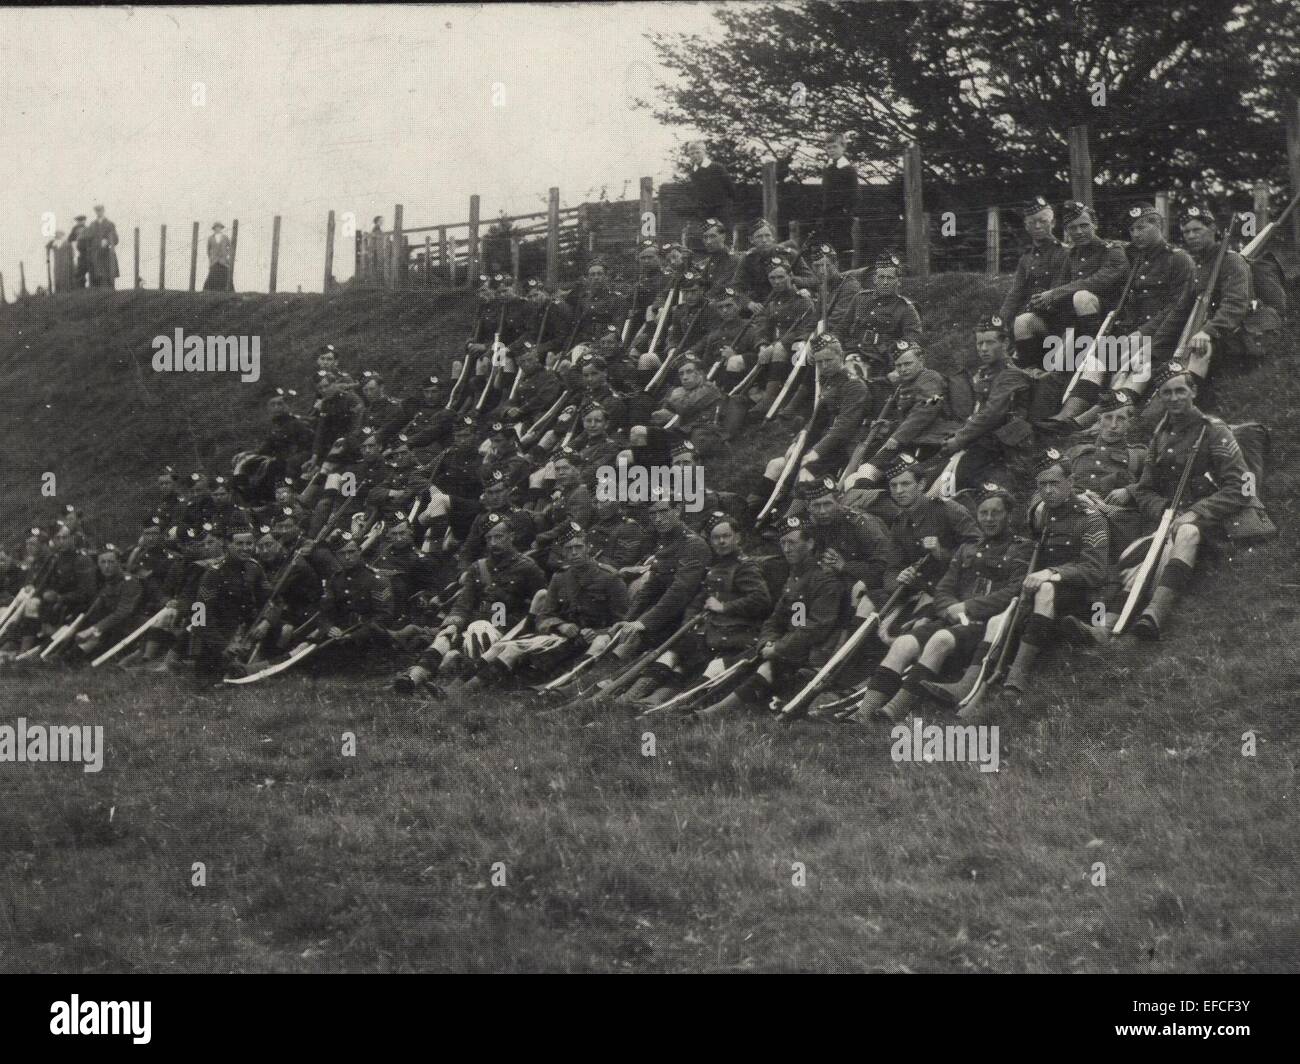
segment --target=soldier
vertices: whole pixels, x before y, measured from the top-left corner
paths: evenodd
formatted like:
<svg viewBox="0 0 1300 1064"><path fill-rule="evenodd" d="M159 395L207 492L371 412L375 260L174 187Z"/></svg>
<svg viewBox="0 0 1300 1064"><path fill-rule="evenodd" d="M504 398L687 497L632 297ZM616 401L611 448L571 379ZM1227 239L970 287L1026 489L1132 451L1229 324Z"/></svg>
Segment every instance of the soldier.
<svg viewBox="0 0 1300 1064"><path fill-rule="evenodd" d="M585 282L571 291L568 297L570 308L578 321L576 335L578 343L590 342L603 334L609 325L614 325L620 332L627 316L627 301L613 288L605 263L597 258L589 263Z"/></svg>
<svg viewBox="0 0 1300 1064"><path fill-rule="evenodd" d="M1034 547L1028 539L1013 535L1009 526L1013 499L1006 490L992 483L983 486L975 517L981 534L978 543L960 543L941 578L932 587L921 621L896 638L872 676L856 713L848 719L864 724L873 719L900 720L912 711L923 691L954 705L975 685L981 663L998 631L990 622L1003 612L1019 592ZM939 673L946 663L970 660L970 666L957 685L938 685Z"/></svg>
<svg viewBox="0 0 1300 1064"><path fill-rule="evenodd" d="M1025 367L1046 367L1043 357L1043 339L1049 335L1083 337L1095 337L1105 313L1118 297L1127 273L1128 261L1121 244L1100 239L1096 232L1096 215L1090 207L1078 201L1067 201L1063 207L1062 219L1069 246L1063 263L1048 289L1029 296L1027 309L1013 320L1013 330L1018 361ZM1047 379L1056 392L1049 395L1047 382L1034 397L1034 402L1043 404L1042 418L1031 406L1030 420L1036 422L1059 412L1060 399L1075 367L1067 361L1056 367L1053 376Z"/></svg>
<svg viewBox="0 0 1300 1064"><path fill-rule="evenodd" d="M954 486L970 486L977 476L995 462L1014 462L1031 451L1035 434L1027 419L1034 381L1025 370L1007 359L1007 338L1002 318L993 317L982 320L975 329L975 345L981 365L972 378L975 406L973 413L940 447L940 454L946 457L964 452L955 471Z"/></svg>
<svg viewBox="0 0 1300 1064"><path fill-rule="evenodd" d="M690 439L699 447L695 434L711 437L704 442L707 450L714 432L713 417L722 398L722 394L715 384L705 379L705 371L701 363L692 358L687 358L680 362L677 374L679 384L668 392L662 407L652 414L652 422L659 427L670 427L676 434Z"/></svg>
<svg viewBox="0 0 1300 1064"><path fill-rule="evenodd" d="M689 270L682 274L680 287L682 301L672 309L661 353L682 352L692 344L702 339L713 325L711 307L706 297L705 280L703 275L696 271ZM648 382L654 369L661 365L661 359L657 355L647 360L644 355L637 363L638 369L643 376L642 385Z"/></svg>
<svg viewBox="0 0 1300 1064"><path fill-rule="evenodd" d="M820 380L823 410L829 420L826 430L810 445L800 460L801 470L815 476L832 473L837 475L848 457L852 442L862 425L867 412L869 401L868 388L862 380L846 372L844 354L840 344L833 334L823 333L810 340L815 370Z"/></svg>
<svg viewBox="0 0 1300 1064"><path fill-rule="evenodd" d="M654 545L654 537L636 520L625 513L623 503L614 497L605 497L598 492L593 502L593 522L587 531L586 538L594 556L619 570L621 576L629 578L640 573L629 572L650 553Z"/></svg>
<svg viewBox="0 0 1300 1064"><path fill-rule="evenodd" d="M394 682L395 689L409 693L438 677L450 679L464 675L475 661L516 621L528 613L535 594L546 586L546 578L539 566L516 550L512 541L509 523L498 514L488 514L484 539L485 553L464 571L450 611L432 644L421 654L418 664L399 675Z"/></svg>
<svg viewBox="0 0 1300 1064"><path fill-rule="evenodd" d="M335 554L340 568L327 581L320 603L320 615L316 632L317 638L333 641L328 659L314 658L315 667L332 667L359 661L368 649L390 643L386 630L392 624L394 613L392 590L388 583L363 563L360 540L350 532L343 532Z"/></svg>
<svg viewBox="0 0 1300 1064"><path fill-rule="evenodd" d="M763 372L767 374L761 397L753 408L755 413L763 414L779 394L789 369L794 347L806 341L814 328L816 311L812 300L795 290L791 265L786 258L773 258L768 277L772 292L763 307L755 330L759 345L757 364L767 367Z"/></svg>
<svg viewBox="0 0 1300 1064"><path fill-rule="evenodd" d="M1209 377L1212 357L1218 355L1220 361L1241 361L1248 351L1242 323L1251 306L1252 290L1250 268L1238 253L1229 251L1224 257L1214 290L1211 294L1205 324L1188 341L1186 371L1198 378L1197 387L1203 391ZM1196 299L1205 289L1223 237L1212 211L1205 207L1189 206L1181 213L1179 221L1184 243L1193 259L1193 273L1177 304L1165 318L1153 341L1155 349L1173 346L1189 318Z"/></svg>
<svg viewBox="0 0 1300 1064"><path fill-rule="evenodd" d="M700 275L705 294L710 299L716 297L723 288L732 284L738 265L738 257L730 253L726 248L727 230L723 222L716 218L710 218L705 221L702 235L704 254L695 262L695 272Z"/></svg>
<svg viewBox="0 0 1300 1064"><path fill-rule="evenodd" d="M550 409L563 390L563 383L555 372L543 367L540 348L525 340L513 350L521 377L513 398L506 396L493 415L494 419L501 420L527 428Z"/></svg>
<svg viewBox="0 0 1300 1064"><path fill-rule="evenodd" d="M1024 227L1030 238L1030 246L1020 258L1010 286L997 316L1004 322L1012 322L1030 310L1032 299L1052 288L1066 267L1068 250L1053 234L1055 218L1054 210L1044 197L1038 196L1022 209Z"/></svg>
<svg viewBox="0 0 1300 1064"><path fill-rule="evenodd" d="M75 635L76 651L84 659L88 659L98 651L110 648L129 632L141 604L142 586L138 579L124 570L120 554L112 544L106 544L96 557L101 582L94 600L83 619L81 627Z"/></svg>
<svg viewBox="0 0 1300 1064"><path fill-rule="evenodd" d="M807 508L807 524L816 540L818 562L844 583L845 621L864 596L870 609L872 601L883 601L881 590L891 585L903 566L903 561L885 525L875 516L848 509L844 506L834 478L828 476L801 484L799 493Z"/></svg>
<svg viewBox="0 0 1300 1064"><path fill-rule="evenodd" d="M942 374L925 366L921 350L900 339L893 372L897 381L887 426L888 435L871 456L867 456L859 446L848 463L850 471L847 481L865 487L883 483L885 469L900 452L907 450L923 461L933 457L946 440L961 426L952 416L948 401L948 381Z"/></svg>
<svg viewBox="0 0 1300 1064"><path fill-rule="evenodd" d="M701 624L670 650L659 656L626 692L625 699L649 707L665 702L686 677L718 658L722 665L753 645L761 625L772 609L772 596L760 565L741 552L739 521L723 511L713 511L703 525L712 551L712 562L694 599L687 607L686 614L703 616Z"/></svg>
<svg viewBox="0 0 1300 1064"><path fill-rule="evenodd" d="M595 563L582 525L570 520L562 525L555 541L563 567L552 576L537 614L537 637L497 642L485 652L480 676L486 682L492 679L502 683L525 667L531 674L544 675L577 656L592 643L598 633L626 618L629 601L626 585L610 567Z"/></svg>
<svg viewBox="0 0 1300 1064"><path fill-rule="evenodd" d="M540 513L537 522L539 529L535 540L540 554L558 545L561 539L569 534L571 525L577 524L581 530L590 527L593 516L593 492L585 481L582 469L573 455L561 454L552 463L555 479L555 487L551 497ZM588 541L585 531L581 537L585 546Z"/></svg>
<svg viewBox="0 0 1300 1064"><path fill-rule="evenodd" d="M1111 368L1098 358L1082 375L1079 383L1055 419L1059 420L1076 419L1071 427L1089 428L1101 413L1096 408L1099 392L1109 369L1116 369L1110 386L1136 399L1145 391L1152 369L1167 362L1174 348L1166 332L1159 350L1154 349L1155 339L1172 313L1193 272L1193 261L1185 250L1173 247L1164 239L1163 217L1153 205L1142 203L1131 207L1128 213L1133 263L1128 295L1111 328L1111 335L1121 338L1120 364Z"/></svg>
<svg viewBox="0 0 1300 1064"><path fill-rule="evenodd" d="M793 686L800 671L806 668L814 654L825 645L834 632L840 613L840 582L833 573L818 563L815 536L802 518L792 516L785 519L779 544L788 566L788 574L780 596L757 636L760 665L736 690L715 704L699 711L700 716L717 716L738 710L766 708L773 694L784 694Z"/></svg>
<svg viewBox="0 0 1300 1064"><path fill-rule="evenodd" d="M567 343L574 324L570 308L564 301L554 296L544 283L535 278L531 278L525 283L524 298L526 303L518 322L518 335L511 344L511 354L517 358L517 347L521 341L526 341L536 346L540 361L553 352L561 352Z"/></svg>
<svg viewBox="0 0 1300 1064"><path fill-rule="evenodd" d="M312 430L305 420L291 412L285 394L277 394L266 400L269 423L264 440L255 450L235 457L234 476L246 496L264 502L273 489L273 485L288 473L296 473L311 452L314 438Z"/></svg>
<svg viewBox="0 0 1300 1064"><path fill-rule="evenodd" d="M532 545L537 531L532 514L513 503L510 483L501 470L495 470L483 485L481 498L482 510L473 520L458 555L460 567L465 568L484 553L484 541L488 529L501 521L505 521L516 551L528 550Z"/></svg>
<svg viewBox="0 0 1300 1064"><path fill-rule="evenodd" d="M1028 689L1032 669L1042 649L1054 643L1095 645L1107 641L1106 629L1080 618L1092 618L1108 576L1109 541L1105 519L1078 496L1062 453L1049 448L1036 465L1035 481L1041 504L1030 508L1029 528L1041 541L1037 570L1025 574L1021 589L1031 597L1032 610L1019 641L1018 649L1002 684L1004 696L1015 699ZM975 724L993 714L998 704L982 696L966 706L958 716Z"/></svg>
<svg viewBox="0 0 1300 1064"><path fill-rule="evenodd" d="M1148 640L1158 640L1174 603L1190 580L1202 544L1217 550L1226 545L1229 522L1255 498L1244 487L1249 475L1239 444L1227 425L1218 418L1204 414L1196 405L1198 377L1177 363L1170 363L1157 389L1166 413L1150 444L1142 476L1130 492L1145 521L1155 525L1171 501L1188 462L1192 460L1192 471L1182 503L1183 509L1172 521L1172 542L1165 548L1158 583L1146 608L1131 630L1135 636Z"/></svg>
<svg viewBox="0 0 1300 1064"><path fill-rule="evenodd" d="M246 649L243 637L247 626L252 624L269 598L270 588L264 571L253 558L255 538L252 529L248 525L232 524L223 529L224 557L203 574L198 584L196 601L204 607L202 619L194 622L195 679L201 682L221 677L228 668L238 665L234 657Z"/></svg>
<svg viewBox="0 0 1300 1064"><path fill-rule="evenodd" d="M891 253L884 253L876 260L872 290L859 290L852 303L852 316L843 337L845 350L865 362L866 378L870 381L882 380L893 368L893 357L899 341L906 340L911 345L920 345L922 337L922 322L914 304L900 293L900 261Z"/></svg>
<svg viewBox="0 0 1300 1064"><path fill-rule="evenodd" d="M249 631L249 641L255 644L261 640L268 651L289 649L292 633L313 619L320 605L324 586L323 576L312 563L314 548L310 541L287 548L271 526L255 540L256 558L271 582L272 594L262 615Z"/></svg>
<svg viewBox="0 0 1300 1064"><path fill-rule="evenodd" d="M749 315L759 315L772 292L769 276L774 261L778 259L790 266L794 277L804 277L811 273L802 259L798 247L777 244L776 229L767 221L761 218L750 226L751 247L741 258L735 277L742 307Z"/></svg>
<svg viewBox="0 0 1300 1064"><path fill-rule="evenodd" d="M708 379L717 382L721 388L726 389L738 382L755 362L757 346L754 335L754 319L742 319L740 315L740 293L734 287L725 287L712 302L707 332L697 334L685 353L699 360Z"/></svg>
<svg viewBox="0 0 1300 1064"><path fill-rule="evenodd" d="M925 481L918 462L910 455L903 453L886 472L890 494L899 511L890 524L889 531L904 560L924 558L921 566L911 565L899 575L898 583L913 586L936 579L944 571L960 543L976 543L979 538L979 530L968 511L958 503L946 499L926 497Z"/></svg>
<svg viewBox="0 0 1300 1064"><path fill-rule="evenodd" d="M38 640L43 630L53 631L89 608L97 593L98 572L95 560L80 550L81 535L60 523L52 540L53 554L51 567L40 594L39 606L18 622L24 651Z"/></svg>
<svg viewBox="0 0 1300 1064"><path fill-rule="evenodd" d="M395 441L404 444L412 450L419 450L431 446L445 446L453 436L456 415L445 407L448 391L447 383L437 375L430 375L421 382L419 399L413 402L408 409L408 420Z"/></svg>
<svg viewBox="0 0 1300 1064"><path fill-rule="evenodd" d="M846 349L852 338L857 335L853 330L855 307L862 289L857 279L840 273L838 253L829 243L819 243L810 250L810 259L816 288L811 291L817 298L817 312L825 319L825 330L835 335ZM824 277L826 283L827 299L825 308L820 305L820 284Z"/></svg>

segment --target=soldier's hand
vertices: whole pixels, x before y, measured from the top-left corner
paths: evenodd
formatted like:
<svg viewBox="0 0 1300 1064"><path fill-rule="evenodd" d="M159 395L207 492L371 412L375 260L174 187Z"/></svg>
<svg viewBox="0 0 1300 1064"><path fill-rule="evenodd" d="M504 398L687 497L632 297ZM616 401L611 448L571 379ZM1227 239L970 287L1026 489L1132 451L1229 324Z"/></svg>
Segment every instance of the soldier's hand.
<svg viewBox="0 0 1300 1064"><path fill-rule="evenodd" d="M764 345L759 348L757 359L758 365L768 365L772 360L772 345Z"/></svg>
<svg viewBox="0 0 1300 1064"><path fill-rule="evenodd" d="M830 548L823 552L821 559L821 563L823 567L833 572L838 573L842 572L845 566L845 560L840 552L833 548Z"/></svg>
<svg viewBox="0 0 1300 1064"><path fill-rule="evenodd" d="M263 620L254 625L248 634L250 640L255 642L264 638L268 633L270 629L269 621Z"/></svg>
<svg viewBox="0 0 1300 1064"><path fill-rule="evenodd" d="M890 437L882 444L880 449L883 451L893 451L899 449L900 443L892 437Z"/></svg>
<svg viewBox="0 0 1300 1064"><path fill-rule="evenodd" d="M1027 574L1022 585L1025 591L1032 593L1036 592L1041 586L1049 581L1052 574L1049 570L1042 570Z"/></svg>
<svg viewBox="0 0 1300 1064"><path fill-rule="evenodd" d="M1131 500L1131 496L1128 488L1117 488L1108 493L1105 499L1106 503L1112 506L1119 507L1125 506L1129 504Z"/></svg>
<svg viewBox="0 0 1300 1064"><path fill-rule="evenodd" d="M581 628L579 635L584 641L591 643L597 635L597 629L589 628Z"/></svg>
<svg viewBox="0 0 1300 1064"><path fill-rule="evenodd" d="M1189 350L1194 354L1205 356L1210 354L1212 350L1212 338L1202 330L1193 335L1189 343Z"/></svg>
<svg viewBox="0 0 1300 1064"><path fill-rule="evenodd" d="M764 644L760 651L761 658L768 660L776 656L776 649L775 644L769 642L769 643Z"/></svg>
<svg viewBox="0 0 1300 1064"><path fill-rule="evenodd" d="M933 555L937 557L941 554L943 549L938 538L934 536L927 536L922 538L921 544L924 549Z"/></svg>
<svg viewBox="0 0 1300 1064"><path fill-rule="evenodd" d="M704 609L714 613L721 613L725 611L725 604L715 596L708 596L704 603Z"/></svg>
<svg viewBox="0 0 1300 1064"><path fill-rule="evenodd" d="M1177 516L1172 523L1171 527L1176 529L1185 525L1195 525L1197 520L1197 515L1190 511Z"/></svg>
<svg viewBox="0 0 1300 1064"><path fill-rule="evenodd" d="M805 465L814 463L818 460L819 456L815 449L810 449L801 457L801 464Z"/></svg>
<svg viewBox="0 0 1300 1064"><path fill-rule="evenodd" d="M952 621L963 624L969 624L969 619L965 613L964 604L960 603L955 603L947 608L944 612L944 617Z"/></svg>
<svg viewBox="0 0 1300 1064"><path fill-rule="evenodd" d="M761 313L763 309L763 305L753 301L751 301L746 305L751 314L756 314Z"/></svg>
<svg viewBox="0 0 1300 1064"><path fill-rule="evenodd" d="M327 637L331 639L338 639L344 634L341 628L337 626L330 626L326 631Z"/></svg>
<svg viewBox="0 0 1300 1064"><path fill-rule="evenodd" d="M725 367L727 371L733 373L745 371L745 364L743 356L734 354L726 360Z"/></svg>
<svg viewBox="0 0 1300 1064"><path fill-rule="evenodd" d="M918 574L914 566L908 566L899 573L897 579L897 583L905 587L911 587L918 581Z"/></svg>
<svg viewBox="0 0 1300 1064"><path fill-rule="evenodd" d="M578 625L570 622L559 625L556 630L558 634L565 638L571 639L580 634L580 629Z"/></svg>

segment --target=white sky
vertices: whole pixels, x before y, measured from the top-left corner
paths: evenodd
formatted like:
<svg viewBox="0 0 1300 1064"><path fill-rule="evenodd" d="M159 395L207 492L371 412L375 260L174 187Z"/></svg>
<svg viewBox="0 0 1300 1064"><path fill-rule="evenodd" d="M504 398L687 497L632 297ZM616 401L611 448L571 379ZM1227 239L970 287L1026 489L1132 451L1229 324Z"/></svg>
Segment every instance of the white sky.
<svg viewBox="0 0 1300 1064"><path fill-rule="evenodd" d="M321 290L326 214L333 208L339 220L334 272L341 281L352 274L352 249L341 233L343 212L352 211L362 229L380 212L390 227L394 203L403 203L406 227L465 221L470 193L481 194L483 218L543 210L548 186L559 186L564 207L597 197L604 184L611 199L635 197L641 175L670 179L674 147L687 133L661 128L648 111L629 109L628 99L668 76L642 35L649 30L716 34L710 4L660 3L121 9L0 9L0 268L9 300L18 290L18 262L24 261L30 291L46 282L42 214L52 211L61 230L101 200L119 231L120 289L131 283L131 228L141 227L141 272L147 288L157 288L159 225L168 224L167 287L187 287L191 223L200 221L199 286L207 272L203 245L215 220L240 222L236 285L241 290L266 290L273 215L282 215L279 290ZM205 105L193 104L195 82L205 86ZM493 106L493 83L501 84L505 106Z"/></svg>

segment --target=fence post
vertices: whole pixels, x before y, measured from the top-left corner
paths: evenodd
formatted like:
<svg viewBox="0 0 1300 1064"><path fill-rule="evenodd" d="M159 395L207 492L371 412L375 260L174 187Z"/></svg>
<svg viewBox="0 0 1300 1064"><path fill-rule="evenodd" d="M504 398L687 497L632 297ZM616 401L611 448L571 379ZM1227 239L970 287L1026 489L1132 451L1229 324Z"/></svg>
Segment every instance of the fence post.
<svg viewBox="0 0 1300 1064"><path fill-rule="evenodd" d="M455 266L454 259L451 255L448 244L447 226L440 226L438 230L439 250L439 258L445 272L448 286L455 287Z"/></svg>
<svg viewBox="0 0 1300 1064"><path fill-rule="evenodd" d="M903 159L903 182L907 265L913 276L923 277L928 275L928 261L922 185L921 154L919 145L914 143L906 147Z"/></svg>
<svg viewBox="0 0 1300 1064"><path fill-rule="evenodd" d="M862 265L863 237L862 220L855 216L851 222L851 269L859 269Z"/></svg>
<svg viewBox="0 0 1300 1064"><path fill-rule="evenodd" d="M479 235L480 201L479 195L475 194L470 197L470 212L467 241L467 287L473 291L477 285L477 276L479 272Z"/></svg>
<svg viewBox="0 0 1300 1064"><path fill-rule="evenodd" d="M1162 234L1167 242L1170 237L1171 220L1170 215L1170 193L1166 191L1156 192L1154 199L1154 205L1161 217L1161 224Z"/></svg>
<svg viewBox="0 0 1300 1064"><path fill-rule="evenodd" d="M1084 203L1091 208L1093 204L1093 179L1089 143L1089 130L1087 125L1076 125L1069 128L1069 151L1072 197L1076 200Z"/></svg>
<svg viewBox="0 0 1300 1064"><path fill-rule="evenodd" d="M0 273L0 304L4 304L6 301L5 294L3 273Z"/></svg>
<svg viewBox="0 0 1300 1064"><path fill-rule="evenodd" d="M587 203L578 204L577 213L577 224L574 241L575 263L579 277L585 276L586 267L589 260L590 224L589 207Z"/></svg>
<svg viewBox="0 0 1300 1064"><path fill-rule="evenodd" d="M762 214L764 219L772 228L774 233L777 233L778 213L779 209L778 198L778 189L775 160L766 160L762 165Z"/></svg>
<svg viewBox="0 0 1300 1064"><path fill-rule="evenodd" d="M140 234L139 227L134 227L133 234L133 288L138 289L142 287L142 279L140 273Z"/></svg>
<svg viewBox="0 0 1300 1064"><path fill-rule="evenodd" d="M559 263L559 223L560 195L558 187L551 187L548 192L546 260L546 284L552 288L558 283ZM512 244L512 262L517 253L513 242ZM644 182L649 179L642 179L642 199L644 203Z"/></svg>
<svg viewBox="0 0 1300 1064"><path fill-rule="evenodd" d="M269 284L268 289L269 295L277 292L277 281L279 252L281 229L281 216L277 215L273 219L273 227Z"/></svg>
<svg viewBox="0 0 1300 1064"><path fill-rule="evenodd" d="M332 274L333 268L335 233L336 222L334 210L329 210L327 217L327 224L325 258L323 288L323 294L331 291L333 278Z"/></svg>
<svg viewBox="0 0 1300 1064"><path fill-rule="evenodd" d="M424 240L423 278L423 286L427 288L432 286L432 271L433 267L432 252L432 243L430 235L426 233Z"/></svg>
<svg viewBox="0 0 1300 1064"><path fill-rule="evenodd" d="M47 270L47 293L53 294L54 290L52 274L52 258L53 250L48 244L45 250L45 259Z"/></svg>
<svg viewBox="0 0 1300 1064"><path fill-rule="evenodd" d="M1288 165L1290 180L1290 190L1292 197L1300 191L1300 97L1295 97L1287 115L1286 130ZM1293 239L1296 249L1300 251L1300 210L1292 214L1292 227Z"/></svg>
<svg viewBox="0 0 1300 1064"><path fill-rule="evenodd" d="M159 291L165 290L166 245L166 239L167 227L163 223L160 228L160 246L159 269Z"/></svg>
<svg viewBox="0 0 1300 1064"><path fill-rule="evenodd" d="M639 211L637 239L647 238L658 240L658 219L655 215L654 208L653 181L652 177L644 176L640 178L639 201ZM652 230L648 235L645 231L645 225L648 214L652 220Z"/></svg>
<svg viewBox="0 0 1300 1064"><path fill-rule="evenodd" d="M235 290L234 281L234 272L235 268L238 239L239 224L238 219L232 219L231 234L231 257L229 279L229 290L233 292Z"/></svg>
<svg viewBox="0 0 1300 1064"><path fill-rule="evenodd" d="M521 281L521 244L519 236L512 236L510 239L510 250L511 272L517 284Z"/></svg>
<svg viewBox="0 0 1300 1064"><path fill-rule="evenodd" d="M1264 181L1254 181L1252 190L1255 221L1254 228L1256 233L1270 221L1270 196L1268 183Z"/></svg>
<svg viewBox="0 0 1300 1064"><path fill-rule="evenodd" d="M196 289L197 259L198 244L200 229L199 222L195 221L192 225L192 233L190 263L189 280L189 291L193 293Z"/></svg>
<svg viewBox="0 0 1300 1064"><path fill-rule="evenodd" d="M18 295L19 299L26 297L28 294L25 281L25 269L24 264L20 261L19 265L20 271L20 287Z"/></svg>
<svg viewBox="0 0 1300 1064"><path fill-rule="evenodd" d="M986 276L993 279L1000 274L1001 250L1000 211L998 207L994 206L987 209L986 233Z"/></svg>
<svg viewBox="0 0 1300 1064"><path fill-rule="evenodd" d="M802 222L792 220L789 222L788 231L788 237L789 241L797 246L802 244Z"/></svg>

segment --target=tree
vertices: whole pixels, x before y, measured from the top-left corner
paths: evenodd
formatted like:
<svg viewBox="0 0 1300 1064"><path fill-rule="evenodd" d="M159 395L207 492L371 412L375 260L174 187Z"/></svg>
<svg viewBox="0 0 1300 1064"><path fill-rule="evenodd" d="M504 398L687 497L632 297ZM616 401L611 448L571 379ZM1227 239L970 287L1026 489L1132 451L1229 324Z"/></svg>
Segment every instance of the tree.
<svg viewBox="0 0 1300 1064"><path fill-rule="evenodd" d="M1300 10L1285 0L1188 0L1135 3L1130 0L1040 0L1036 3L958 1L849 3L809 0L803 3L727 6L716 12L724 34L719 42L692 35L649 35L664 64L679 75L679 84L659 84L655 116L665 123L697 129L709 141L710 153L741 179L756 180L763 157L793 156L794 174L809 177L822 166L821 143L830 131L848 132L863 176L893 178L905 143L919 143L929 176L952 182L995 179L999 196L1021 198L1068 182L1068 127L1088 124L1095 181L1104 186L1147 188L1221 188L1280 173L1283 117L1300 74Z"/></svg>

